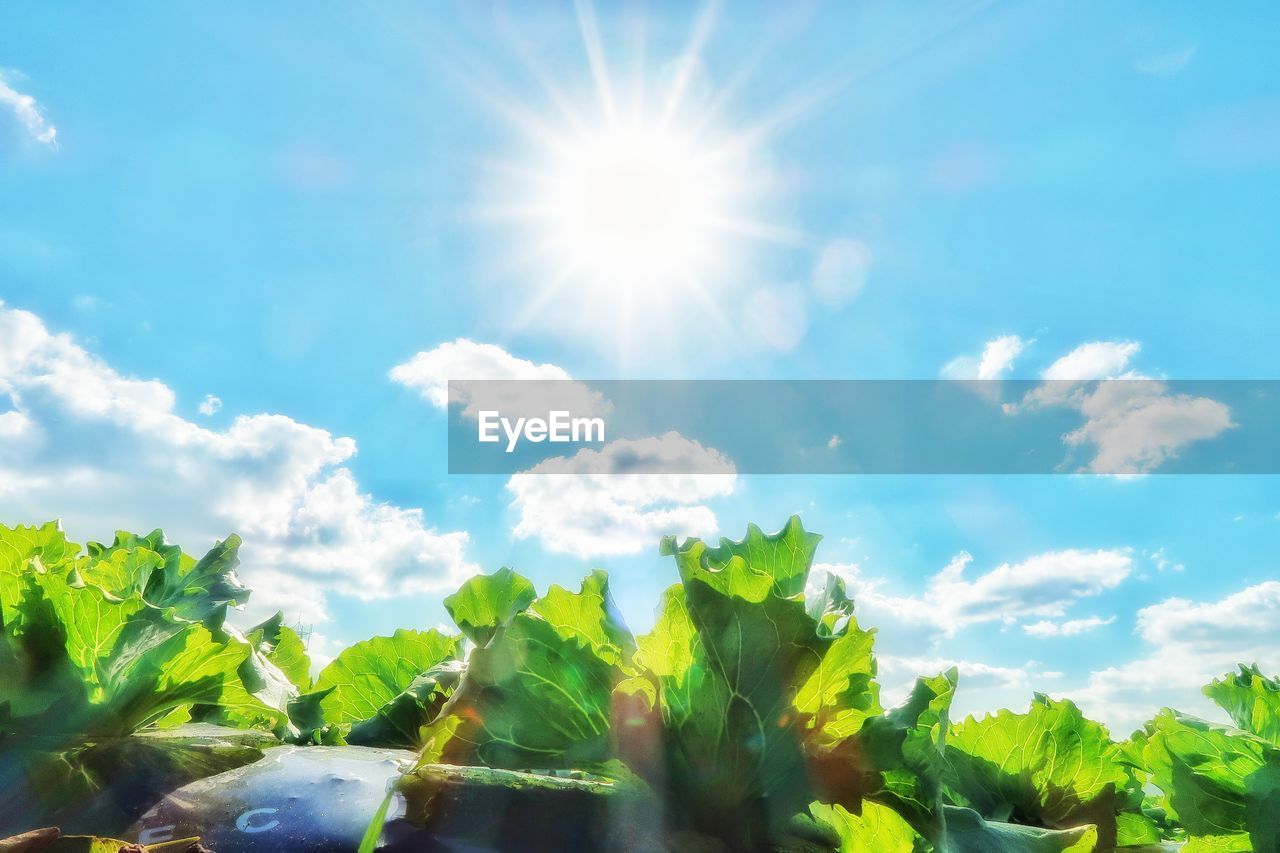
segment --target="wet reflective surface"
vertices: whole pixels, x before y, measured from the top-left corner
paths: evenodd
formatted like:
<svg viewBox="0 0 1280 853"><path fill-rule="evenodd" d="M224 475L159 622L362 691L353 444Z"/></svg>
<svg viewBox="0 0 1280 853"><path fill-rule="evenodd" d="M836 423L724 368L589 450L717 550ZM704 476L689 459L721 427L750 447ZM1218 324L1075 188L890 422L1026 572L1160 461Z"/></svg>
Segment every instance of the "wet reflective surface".
<svg viewBox="0 0 1280 853"><path fill-rule="evenodd" d="M391 784L413 762L415 754L406 750L389 750L360 747L303 747L283 746L268 750L264 758L255 763L192 783L169 794L139 819L127 836L144 844L196 835L215 853L294 851L354 851ZM389 815L403 814L403 800L396 800Z"/></svg>

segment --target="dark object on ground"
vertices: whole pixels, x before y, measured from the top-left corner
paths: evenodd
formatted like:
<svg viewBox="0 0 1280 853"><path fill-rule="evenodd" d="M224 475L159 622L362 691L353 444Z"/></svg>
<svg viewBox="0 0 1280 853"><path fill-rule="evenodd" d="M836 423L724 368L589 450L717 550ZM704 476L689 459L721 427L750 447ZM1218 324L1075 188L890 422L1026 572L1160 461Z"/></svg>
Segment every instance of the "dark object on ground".
<svg viewBox="0 0 1280 853"><path fill-rule="evenodd" d="M413 752L349 746L279 747L268 750L262 761L198 781L172 792L139 819L124 837L147 844L195 834L216 853L354 853L370 822L390 789L417 758ZM418 783L429 787L429 812L411 824L405 817L405 800L393 794L379 851L468 851L486 853L505 851L621 851L633 853L661 850L657 804L641 789L575 773L569 777L482 768L430 765L417 771Z"/></svg>

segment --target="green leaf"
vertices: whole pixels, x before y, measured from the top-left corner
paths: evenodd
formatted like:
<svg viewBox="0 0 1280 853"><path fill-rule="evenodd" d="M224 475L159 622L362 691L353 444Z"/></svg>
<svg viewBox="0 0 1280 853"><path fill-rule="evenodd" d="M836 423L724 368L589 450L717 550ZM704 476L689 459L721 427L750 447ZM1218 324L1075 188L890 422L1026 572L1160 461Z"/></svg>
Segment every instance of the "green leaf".
<svg viewBox="0 0 1280 853"><path fill-rule="evenodd" d="M577 594L555 587L529 607L496 627L486 643L471 650L465 673L439 717L422 732L426 743L421 763L482 764L490 767L517 769L579 768L599 765L610 758L611 691L621 679L631 640L609 597L606 574L598 572L586 579Z"/></svg>
<svg viewBox="0 0 1280 853"><path fill-rule="evenodd" d="M842 585L835 583L807 605L802 595L819 536L806 532L794 517L779 534L766 535L753 525L742 542L724 541L714 550L695 538L677 546L674 539L664 539L663 551L675 558L683 583L666 591L654 631L640 639L635 664L654 684L665 732L666 776L671 792L671 808L677 819L736 848L778 843L788 835L794 817L805 810L823 773L813 765L862 728L868 718L880 714L871 634L858 628ZM847 778L847 759L831 762L832 775ZM630 699L644 696L643 682L627 682ZM858 795L841 804L857 810L865 786L857 786ZM635 750L628 751L628 759L638 764ZM643 728L643 713L633 720Z"/></svg>
<svg viewBox="0 0 1280 853"><path fill-rule="evenodd" d="M477 575L466 581L458 591L444 600L446 609L463 634L477 646L485 646L498 628L506 624L517 614L525 610L537 598L533 583L509 569L504 567L488 575Z"/></svg>
<svg viewBox="0 0 1280 853"><path fill-rule="evenodd" d="M1205 687L1204 693L1230 715L1238 727L1266 740L1276 746L1280 746L1280 680L1264 676L1257 666L1240 665L1238 673L1229 674Z"/></svg>
<svg viewBox="0 0 1280 853"><path fill-rule="evenodd" d="M890 808L874 803L867 803L863 805L861 814L853 814L840 805L828 805L814 802L809 808L815 818L834 829L839 837L839 853L924 853L928 848L927 842L903 819Z"/></svg>
<svg viewBox="0 0 1280 853"><path fill-rule="evenodd" d="M447 660L418 676L399 694L378 710L371 718L353 724L345 739L350 744L389 747L413 747L419 745L421 728L437 716L458 682L465 668L461 661Z"/></svg>
<svg viewBox="0 0 1280 853"><path fill-rule="evenodd" d="M164 556L145 547L136 547L129 549L113 549L98 556L88 557L76 570L82 582L93 584L118 597L127 597L133 593L143 591L152 571L164 567Z"/></svg>
<svg viewBox="0 0 1280 853"><path fill-rule="evenodd" d="M145 588L144 597L148 602L162 608L172 608L175 616L200 622L216 616L227 604L243 604L249 599L249 590L241 584L234 570L239 564L238 553L242 539L232 534L226 540L219 542L199 561L192 563L180 554L176 558L167 552L164 565L150 575Z"/></svg>
<svg viewBox="0 0 1280 853"><path fill-rule="evenodd" d="M50 522L38 527L25 526L9 527L0 524L0 627L6 622L21 597L23 588L22 577L32 570L32 561L37 560L46 569L56 568L79 554L80 546L67 541L58 522Z"/></svg>
<svg viewBox="0 0 1280 853"><path fill-rule="evenodd" d="M808 757L823 800L856 809L867 799L892 807L928 840L939 844L944 834L940 781L949 708L958 678L954 669L939 676L918 679L906 703L880 715L867 717L857 732L832 744L827 738L806 744Z"/></svg>
<svg viewBox="0 0 1280 853"><path fill-rule="evenodd" d="M1088 825L1056 830L984 820L976 811L947 805L945 809L947 852L952 853L1092 853L1096 850L1108 850L1112 848L1099 845L1099 833L1094 826Z"/></svg>
<svg viewBox="0 0 1280 853"><path fill-rule="evenodd" d="M1085 718L1071 701L1056 701L1037 693L1027 714L1015 714L1006 710L982 719L969 718L952 727L947 746L946 788L955 803L969 807L990 819L1063 829L1085 824L1095 824L1103 849L1120 844L1148 844L1160 838L1153 825L1141 815L1141 790L1119 746L1112 742L1105 727ZM1125 837L1119 837L1118 817L1122 812L1132 815L1124 821Z"/></svg>
<svg viewBox="0 0 1280 853"><path fill-rule="evenodd" d="M299 691L308 691L311 686L311 662L304 643L296 631L283 624L283 613L277 612L273 616L250 629L247 635L251 644L282 672Z"/></svg>
<svg viewBox="0 0 1280 853"><path fill-rule="evenodd" d="M639 662L657 675L667 733L671 777L693 810L693 820L705 831L717 827L746 833L732 844L754 845L783 832L789 819L814 799L798 731L803 715L792 705L794 686L806 684L818 669L827 641L819 637L801 599L773 596L771 577L753 571L735 555L709 584L701 573L691 573L683 587L670 590L665 599L670 611L661 615L653 635L642 642ZM655 663L650 648L665 650L666 658ZM822 691L813 687L811 701Z"/></svg>
<svg viewBox="0 0 1280 853"><path fill-rule="evenodd" d="M737 542L722 537L719 547L710 548L699 539L690 539L678 547L674 537L665 537L660 544L661 553L675 557L681 578L686 584L695 578L721 593L735 595L751 601L762 601L767 593L784 598L790 598L803 593L820 535L804 531L798 516L792 516L782 530L772 535L764 534L758 526L750 524L746 538Z"/></svg>
<svg viewBox="0 0 1280 853"><path fill-rule="evenodd" d="M1143 762L1150 771L1153 783L1163 791L1162 801L1169 816L1182 824L1190 839L1195 839L1202 849L1248 849L1273 852L1280 848L1280 750L1262 739L1244 731L1214 724L1166 709L1147 725L1136 742L1141 745Z"/></svg>
<svg viewBox="0 0 1280 853"><path fill-rule="evenodd" d="M389 637L376 637L356 644L344 650L319 674L314 686L314 691L332 690L321 702L326 720L345 728L381 717L386 724L386 715L392 713L388 707L421 676L457 654L459 639L445 635L434 629L424 632L400 629ZM405 708L401 708L394 719L402 721ZM414 742L415 738L397 743ZM418 726L428 721L422 718Z"/></svg>

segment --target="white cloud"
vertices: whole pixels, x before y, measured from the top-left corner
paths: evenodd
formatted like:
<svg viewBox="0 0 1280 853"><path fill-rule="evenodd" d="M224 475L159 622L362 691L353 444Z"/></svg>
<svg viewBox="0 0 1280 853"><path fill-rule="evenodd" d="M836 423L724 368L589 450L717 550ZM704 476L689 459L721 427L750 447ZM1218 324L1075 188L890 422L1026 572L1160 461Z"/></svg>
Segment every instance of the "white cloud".
<svg viewBox="0 0 1280 853"><path fill-rule="evenodd" d="M0 306L0 402L9 401L0 435L0 488L7 523L63 518L74 537L107 538L115 528L144 529L160 526L188 550L197 553L232 531L244 537L242 576L256 591L250 609L263 614L265 604L282 607L293 617L317 622L326 618L325 597L330 592L370 599L451 587L474 568L463 560L466 532L438 532L426 524L421 511L379 502L360 489L346 463L356 452L355 442L276 414L239 415L224 431L206 429L175 414L175 395L163 382L124 377L64 334L52 334L35 314Z"/></svg>
<svg viewBox="0 0 1280 853"><path fill-rule="evenodd" d="M471 389L454 385L454 399L449 399L449 380L571 380L570 376L564 369L549 363L540 364L516 357L498 346L460 338L419 353L390 371L390 378L397 383L416 390L435 407L445 409L450 402L464 406L463 414L474 418L481 407L496 409L509 416L538 415L545 416L548 410L548 398L553 396L556 407L567 409L578 416L606 414L612 407L600 394L578 382L548 390L546 386L522 388L513 384L495 388L486 388L484 402L478 404Z"/></svg>
<svg viewBox="0 0 1280 853"><path fill-rule="evenodd" d="M1069 448L1090 448L1093 456L1082 468L1091 473L1119 475L1146 474L1178 455L1182 449L1193 442L1210 439L1233 427L1229 408L1218 400L1171 392L1166 383L1143 376L1129 366L1141 345L1128 341L1100 341L1083 344L1055 361L1041 375L1047 381L1026 394L1021 404L1006 404L1005 411L1013 414L1023 408L1058 406L1077 410L1085 420L1080 427L1062 436ZM1096 383L1092 380L1125 380Z"/></svg>
<svg viewBox="0 0 1280 853"><path fill-rule="evenodd" d="M1045 670L1037 661L995 663L944 654L961 641L953 639L961 629L992 623L1010 626L1027 619L1059 618L1080 600L1096 597L1119 585L1132 572L1133 562L1127 550L1064 550L1039 554L1015 564L1005 563L968 581L963 577L973 558L962 552L927 583L922 596L898 596L884 591L885 580L869 578L858 564L815 564L806 593L812 595L825 585L827 572L842 577L854 602L860 626L877 630L876 647L885 704L894 704L905 698L917 676L934 674L957 666L962 684L953 704L953 718L1003 707L1024 709L1034 689L1043 690L1047 681L1058 681L1062 673Z"/></svg>
<svg viewBox="0 0 1280 853"><path fill-rule="evenodd" d="M198 411L201 415L208 416L212 416L221 410L222 406L222 401L216 396L211 394L207 394L198 406Z"/></svg>
<svg viewBox="0 0 1280 853"><path fill-rule="evenodd" d="M942 370L942 377L950 379L962 379L993 380L1002 378L1012 367L1017 358L1031 342L1015 334L1009 334L992 339L985 344L982 354L978 357L968 356L960 356L949 362Z"/></svg>
<svg viewBox="0 0 1280 853"><path fill-rule="evenodd" d="M544 460L529 470L513 475L506 484L520 517L513 531L517 538L537 538L546 550L583 556L629 554L652 549L663 534L710 536L717 531L717 518L705 501L732 493L737 483L734 465L720 453L671 431L657 438L614 440L598 450L584 449L571 456ZM695 474L645 474L646 468L668 471L682 468Z"/></svg>
<svg viewBox="0 0 1280 853"><path fill-rule="evenodd" d="M871 263L871 251L863 241L847 238L838 238L825 244L818 255L812 274L812 285L815 298L819 303L831 307L842 306L858 296L864 288Z"/></svg>
<svg viewBox="0 0 1280 853"><path fill-rule="evenodd" d="M1115 622L1115 615L1107 618L1093 617L1058 622L1044 620L1024 625L1023 630L1029 635L1042 638L1078 635Z"/></svg>
<svg viewBox="0 0 1280 853"><path fill-rule="evenodd" d="M793 284L759 288L747 301L743 311L743 323L747 340L773 350L784 352L795 348L805 336L808 326L808 309L806 296L802 288Z"/></svg>
<svg viewBox="0 0 1280 853"><path fill-rule="evenodd" d="M13 75L0 71L0 103L10 109L16 119L34 140L50 147L56 147L57 129L47 120L41 107L32 96L17 91L11 84Z"/></svg>
<svg viewBox="0 0 1280 853"><path fill-rule="evenodd" d="M817 564L814 572L829 571L844 578L857 604L861 620L871 625L918 633L920 628L948 637L971 625L994 622L1013 623L1029 618L1059 618L1078 600L1097 596L1119 585L1133 571L1133 561L1127 549L1064 550L1041 553L1017 563L1006 563L968 580L965 573L973 558L962 551L945 568L927 582L923 596L897 596L881 591L883 581L865 578L857 565Z"/></svg>
<svg viewBox="0 0 1280 853"><path fill-rule="evenodd" d="M1140 350L1140 343L1128 341L1098 341L1082 344L1058 359L1042 372L1042 378L1048 380L1089 380L1121 378L1130 361Z"/></svg>
<svg viewBox="0 0 1280 853"><path fill-rule="evenodd" d="M828 449L837 449L843 442L842 438L836 434L830 436L827 442Z"/></svg>
<svg viewBox="0 0 1280 853"><path fill-rule="evenodd" d="M1194 442L1213 438L1233 426L1229 406L1210 398L1169 392L1165 383L1146 380L1104 383L1093 391L1076 395L1073 405L1086 417L1084 425L1064 436L1064 442L1071 447L1093 445L1093 457L1086 467L1091 473L1138 474L1150 472L1168 460L1177 457L1181 449Z"/></svg>
<svg viewBox="0 0 1280 853"><path fill-rule="evenodd" d="M1136 632L1150 651L1126 664L1093 672L1084 688L1065 692L1088 712L1109 723L1113 730L1123 734L1139 726L1161 707L1170 706L1187 712L1222 719L1223 715L1199 691L1214 678L1234 670L1238 663L1256 663L1266 672L1280 674L1280 581L1264 581L1218 600L1197 602L1176 597L1142 609L1137 614Z"/></svg>

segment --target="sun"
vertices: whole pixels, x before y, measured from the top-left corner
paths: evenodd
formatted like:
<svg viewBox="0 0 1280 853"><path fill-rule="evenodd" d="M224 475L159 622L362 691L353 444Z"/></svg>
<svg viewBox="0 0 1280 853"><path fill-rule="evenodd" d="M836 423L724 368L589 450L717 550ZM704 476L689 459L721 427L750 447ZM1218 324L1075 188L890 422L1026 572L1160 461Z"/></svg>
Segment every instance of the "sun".
<svg viewBox="0 0 1280 853"><path fill-rule="evenodd" d="M624 360L640 350L674 346L678 322L696 318L703 335L730 337L740 289L753 278L752 256L763 244L802 242L795 232L770 221L767 214L778 186L759 148L767 136L768 116L736 127L729 114L730 92L714 88L699 56L711 29L713 6L695 21L690 42L671 57L650 56L650 64L631 62L626 76L610 70L592 8L581 2L576 9L587 60L580 77L558 80L532 62L529 77L541 85L536 95L491 92L491 101L515 129L509 153L486 161L480 216L507 229L496 239L502 249L493 253L501 271L503 308L514 302L513 332L546 329L615 350Z"/></svg>
<svg viewBox="0 0 1280 853"><path fill-rule="evenodd" d="M590 131L564 141L548 171L543 188L546 231L551 250L581 274L589 286L657 289L678 288L705 277L732 204L733 176L712 152L699 147L697 138L667 127L635 121Z"/></svg>

